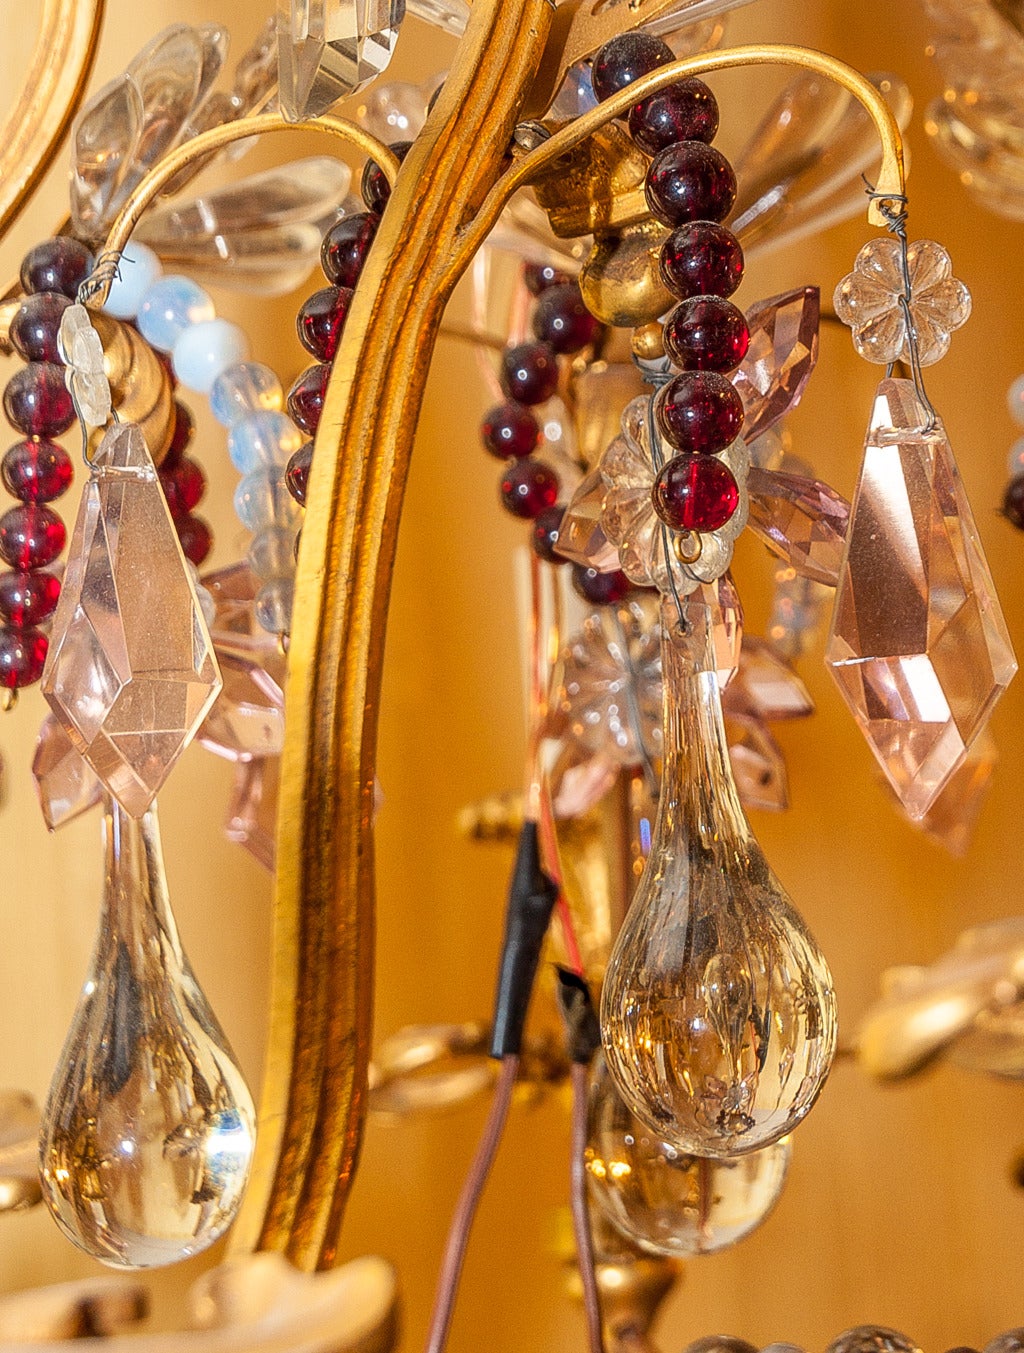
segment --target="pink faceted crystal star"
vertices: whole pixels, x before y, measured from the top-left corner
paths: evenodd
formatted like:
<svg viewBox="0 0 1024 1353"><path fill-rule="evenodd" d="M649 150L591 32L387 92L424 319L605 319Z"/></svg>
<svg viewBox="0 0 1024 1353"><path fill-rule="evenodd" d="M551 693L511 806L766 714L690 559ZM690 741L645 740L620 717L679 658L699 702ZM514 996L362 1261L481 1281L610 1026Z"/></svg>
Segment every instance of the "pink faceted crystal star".
<svg viewBox="0 0 1024 1353"><path fill-rule="evenodd" d="M903 297L906 289L900 241L887 235L870 241L859 252L852 272L842 279L833 296L837 316L852 328L855 349L864 359L882 364L911 359L910 334ZM971 310L971 297L966 285L953 277L951 261L945 249L934 241L923 240L910 243L907 253L907 272L910 284L909 316L917 342L917 358L922 366L935 363L948 351L952 333L966 322Z"/></svg>

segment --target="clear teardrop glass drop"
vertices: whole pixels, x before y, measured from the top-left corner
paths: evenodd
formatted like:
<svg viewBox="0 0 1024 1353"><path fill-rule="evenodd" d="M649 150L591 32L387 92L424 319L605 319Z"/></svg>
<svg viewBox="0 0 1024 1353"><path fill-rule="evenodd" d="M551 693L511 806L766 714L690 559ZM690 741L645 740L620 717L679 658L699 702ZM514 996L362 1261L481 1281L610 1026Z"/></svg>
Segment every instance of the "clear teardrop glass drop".
<svg viewBox="0 0 1024 1353"><path fill-rule="evenodd" d="M602 1034L609 1069L630 1110L665 1142L700 1156L729 1157L764 1147L787 1134L812 1106L827 1075L835 1050L837 1027L832 979L822 953L770 868L746 820L730 768L708 607L692 600L683 604L685 632L674 604L663 606L665 754L658 818L645 871L613 952L602 996Z"/></svg>
<svg viewBox="0 0 1024 1353"><path fill-rule="evenodd" d="M42 1193L59 1226L79 1249L116 1268L147 1268L172 1263L205 1249L225 1231L239 1208L255 1145L255 1113L251 1096L229 1046L183 952L168 899L155 806L137 820L107 798L104 819L106 865L103 906L92 964L53 1080L44 1114L40 1140Z"/></svg>
<svg viewBox="0 0 1024 1353"><path fill-rule="evenodd" d="M717 1252L737 1243L764 1222L781 1196L792 1150L788 1136L758 1151L727 1160L694 1155L663 1142L631 1113L616 1088L602 1056L596 1057L591 1077L586 1163L592 1195L608 1222L646 1252L673 1257Z"/></svg>

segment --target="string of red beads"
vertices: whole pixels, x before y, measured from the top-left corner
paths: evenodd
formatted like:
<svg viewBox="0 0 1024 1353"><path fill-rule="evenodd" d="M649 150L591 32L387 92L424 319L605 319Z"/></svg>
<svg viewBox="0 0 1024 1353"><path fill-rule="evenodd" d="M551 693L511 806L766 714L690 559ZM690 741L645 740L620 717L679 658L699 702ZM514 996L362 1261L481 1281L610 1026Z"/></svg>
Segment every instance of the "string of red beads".
<svg viewBox="0 0 1024 1353"><path fill-rule="evenodd" d="M507 462L499 482L500 499L507 512L532 521L531 546L541 559L558 566L570 562L555 550L566 504L558 502L560 483L555 470L534 456L542 440L542 429L532 410L556 395L560 380L559 357L574 355L598 342L602 327L585 307L577 282L549 265L527 264L523 280L537 301L530 321L534 339L505 348L498 374L505 401L488 411L481 426L482 443L489 453ZM573 565L573 586L592 604L610 604L621 600L632 586L621 572L604 573Z"/></svg>
<svg viewBox="0 0 1024 1353"><path fill-rule="evenodd" d="M656 512L674 530L713 531L724 525L736 510L740 495L730 468L715 457L739 435L743 420L743 404L728 376L745 357L750 337L743 313L729 299L743 277L743 254L737 238L722 225L736 200L736 180L729 162L711 144L720 126L717 103L711 90L699 79L685 79L635 105L628 113L628 126L635 143L652 156L644 191L653 216L673 229L661 250L660 269L665 285L678 301L664 323L665 351L679 372L661 388L655 400L655 416L661 436L678 454L661 467L651 496ZM594 62L593 85L600 100L675 59L669 45L642 31L618 36L600 50Z"/></svg>

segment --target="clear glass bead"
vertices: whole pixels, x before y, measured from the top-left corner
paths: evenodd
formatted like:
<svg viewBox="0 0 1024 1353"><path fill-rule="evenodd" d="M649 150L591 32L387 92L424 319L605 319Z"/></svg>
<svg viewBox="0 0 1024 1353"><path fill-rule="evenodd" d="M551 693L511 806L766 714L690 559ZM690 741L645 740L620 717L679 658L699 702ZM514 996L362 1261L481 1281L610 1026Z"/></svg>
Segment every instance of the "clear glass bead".
<svg viewBox="0 0 1024 1353"><path fill-rule="evenodd" d="M236 325L222 319L211 319L186 329L175 342L172 355L174 371L181 384L195 392L208 395L216 378L227 369L246 359L248 355L248 341L244 332Z"/></svg>
<svg viewBox="0 0 1024 1353"><path fill-rule="evenodd" d="M1007 393L1007 404L1011 416L1018 425L1024 427L1024 375L1021 375L1011 384Z"/></svg>
<svg viewBox="0 0 1024 1353"><path fill-rule="evenodd" d="M150 345L164 352L171 351L181 337L190 327L214 320L216 313L213 301L205 291L187 276L169 275L160 278L142 295L137 312L137 322L139 330Z"/></svg>
<svg viewBox="0 0 1024 1353"><path fill-rule="evenodd" d="M286 528L272 526L263 529L253 538L248 555L248 563L255 576L264 581L284 577L290 577L295 571L294 547L295 543L295 532Z"/></svg>
<svg viewBox="0 0 1024 1353"><path fill-rule="evenodd" d="M1008 469L1011 476L1016 476L1024 473L1024 437L1020 437L1013 443L1008 456Z"/></svg>
<svg viewBox="0 0 1024 1353"><path fill-rule="evenodd" d="M254 413L231 426L228 438L228 452L233 465L244 475L264 467L285 466L292 455L305 442L305 437L285 413L274 411Z"/></svg>
<svg viewBox="0 0 1024 1353"><path fill-rule="evenodd" d="M268 581L257 594L255 602L255 613L258 623L270 633L283 634L289 632L294 594L294 581L290 578L279 577Z"/></svg>
<svg viewBox="0 0 1024 1353"><path fill-rule="evenodd" d="M146 245L130 240L121 254L116 273L103 309L118 320L133 320L137 316L144 297L161 277L163 269L157 254Z"/></svg>
<svg viewBox="0 0 1024 1353"><path fill-rule="evenodd" d="M234 506L236 514L244 526L254 534L271 525L286 526L296 524L300 509L288 492L283 469L258 469L245 476L237 485L234 496Z"/></svg>
<svg viewBox="0 0 1024 1353"><path fill-rule="evenodd" d="M276 373L265 364L254 362L242 362L228 368L216 378L210 392L210 406L215 419L224 426L229 427L255 413L282 410L284 402L284 392Z"/></svg>

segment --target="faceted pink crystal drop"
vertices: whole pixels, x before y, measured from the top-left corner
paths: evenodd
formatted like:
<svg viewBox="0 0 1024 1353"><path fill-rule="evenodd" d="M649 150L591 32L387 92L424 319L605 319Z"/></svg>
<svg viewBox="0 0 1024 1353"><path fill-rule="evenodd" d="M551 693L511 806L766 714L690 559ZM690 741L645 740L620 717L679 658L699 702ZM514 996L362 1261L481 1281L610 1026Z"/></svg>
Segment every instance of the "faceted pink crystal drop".
<svg viewBox="0 0 1024 1353"><path fill-rule="evenodd" d="M244 846L257 861L271 872L275 866L275 833L280 766L279 757L267 757L237 762L234 783L224 829L228 839Z"/></svg>
<svg viewBox="0 0 1024 1353"><path fill-rule="evenodd" d="M943 425L925 433L927 414L910 381L886 379L879 384L849 526L825 661L905 810L916 820L925 814L964 757L1016 670L1016 662L972 515Z"/></svg>
<svg viewBox="0 0 1024 1353"><path fill-rule="evenodd" d="M556 552L574 562L601 572L613 571L619 569L619 551L608 539L601 524L606 489L600 470L594 469L580 482L567 507L560 526Z"/></svg>
<svg viewBox="0 0 1024 1353"><path fill-rule="evenodd" d="M829 586L836 586L843 554L850 508L848 502L827 484L804 476L780 471L767 471L752 465L747 484L750 503L748 525L771 550L789 563L798 574Z"/></svg>
<svg viewBox="0 0 1024 1353"><path fill-rule="evenodd" d="M132 424L113 425L96 452L92 474L83 492L42 684L43 694L74 745L129 815L141 817L205 717L221 685L210 636L141 430Z"/></svg>
<svg viewBox="0 0 1024 1353"><path fill-rule="evenodd" d="M750 340L747 355L731 379L743 402L745 414L742 435L748 445L763 434L798 404L817 359L820 301L818 287L803 287L754 304L746 312Z"/></svg>
<svg viewBox="0 0 1024 1353"><path fill-rule="evenodd" d="M745 636L741 652L737 676L723 695L723 707L729 716L743 715L762 721L786 720L806 717L814 712L814 703L803 681L766 641L755 636Z"/></svg>
<svg viewBox="0 0 1024 1353"><path fill-rule="evenodd" d="M731 766L741 801L746 808L773 811L783 811L789 806L788 779L785 760L781 749L768 729L761 721L750 716L727 714L725 723Z"/></svg>
<svg viewBox="0 0 1024 1353"><path fill-rule="evenodd" d="M208 750L229 760L248 761L282 754L284 740L284 695L282 686L258 663L222 651L218 656L224 686L197 735L197 741Z"/></svg>

